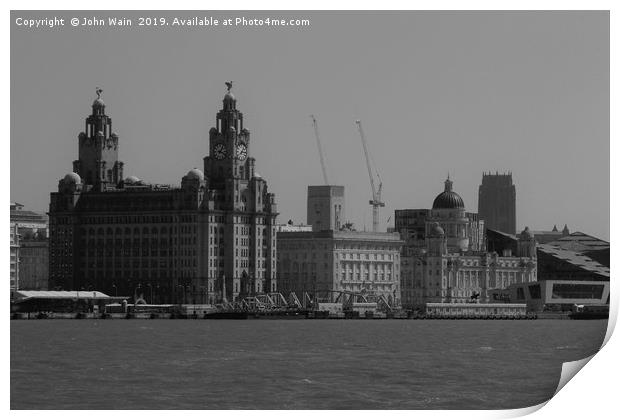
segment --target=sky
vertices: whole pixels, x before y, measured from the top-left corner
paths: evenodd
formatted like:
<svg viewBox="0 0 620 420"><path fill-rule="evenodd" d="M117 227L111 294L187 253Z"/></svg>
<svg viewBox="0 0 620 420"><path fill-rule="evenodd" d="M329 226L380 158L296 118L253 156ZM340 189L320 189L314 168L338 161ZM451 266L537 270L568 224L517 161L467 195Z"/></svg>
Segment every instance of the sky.
<svg viewBox="0 0 620 420"><path fill-rule="evenodd" d="M430 208L448 173L469 211L477 211L478 191L483 172L512 172L517 194L517 229L549 230L555 225L609 240L610 143L609 124L609 16L608 12L303 12L156 12L147 15L169 19L176 17L256 18L275 17L310 19L310 27L137 27L137 18L145 12L90 12L11 12L11 122L10 145L11 199L34 211L48 210L49 196L77 158L78 140L98 86L120 141L119 157L125 164L125 176L134 175L152 183L177 184L192 167L202 168L202 158L208 154L208 135L226 90L224 82L233 79L237 105L251 134L250 153L278 203L279 221L306 222L306 186L324 183L310 115L317 117L331 184L345 185L346 217L359 229L372 228L371 191L364 155L355 120L362 121L372 157L383 182L382 230L393 223L394 208ZM135 26L122 28L90 27L25 28L16 25L16 18L111 16L131 17Z"/></svg>

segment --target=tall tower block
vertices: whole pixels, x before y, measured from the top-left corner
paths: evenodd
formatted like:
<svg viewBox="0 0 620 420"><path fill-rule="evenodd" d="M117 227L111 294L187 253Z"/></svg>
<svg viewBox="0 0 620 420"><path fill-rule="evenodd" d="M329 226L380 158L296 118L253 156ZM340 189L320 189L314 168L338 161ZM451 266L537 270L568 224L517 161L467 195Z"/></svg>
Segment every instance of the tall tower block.
<svg viewBox="0 0 620 420"><path fill-rule="evenodd" d="M500 231L511 234L516 234L516 192L511 173L504 174L500 174L496 172L496 174L487 173L483 173L482 183L479 188L479 195L478 208L479 218L483 219L487 228Z"/></svg>
<svg viewBox="0 0 620 420"><path fill-rule="evenodd" d="M336 231L340 229L344 222L345 207L344 186L322 185L320 186L308 186L307 207L307 224L312 226L313 231L323 231L332 230Z"/></svg>

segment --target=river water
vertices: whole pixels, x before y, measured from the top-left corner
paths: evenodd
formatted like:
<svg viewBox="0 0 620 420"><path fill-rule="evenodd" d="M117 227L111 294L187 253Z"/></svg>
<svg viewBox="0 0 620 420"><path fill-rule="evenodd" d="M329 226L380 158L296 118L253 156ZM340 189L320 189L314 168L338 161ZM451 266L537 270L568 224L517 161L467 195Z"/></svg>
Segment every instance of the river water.
<svg viewBox="0 0 620 420"><path fill-rule="evenodd" d="M35 320L11 320L10 409L499 409L520 408L541 403L552 396L559 381L562 363L587 357L600 349L608 321L537 320L531 321L438 320Z"/></svg>

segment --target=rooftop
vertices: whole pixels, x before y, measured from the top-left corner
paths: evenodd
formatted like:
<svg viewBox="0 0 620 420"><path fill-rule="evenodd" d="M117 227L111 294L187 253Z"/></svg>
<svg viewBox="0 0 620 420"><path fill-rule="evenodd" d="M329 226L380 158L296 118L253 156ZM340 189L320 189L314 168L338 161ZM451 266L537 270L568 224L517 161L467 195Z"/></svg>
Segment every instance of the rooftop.
<svg viewBox="0 0 620 420"><path fill-rule="evenodd" d="M322 231L318 232L278 232L278 239L325 239L330 238L340 240L353 240L376 241L389 241L402 242L399 233L356 231Z"/></svg>
<svg viewBox="0 0 620 420"><path fill-rule="evenodd" d="M560 259L578 267L596 274L610 278L610 269L602 265L581 253L570 250L562 249L556 246L549 244L540 244L536 246L538 250L554 257Z"/></svg>
<svg viewBox="0 0 620 420"><path fill-rule="evenodd" d="M610 243L595 237L579 232L575 232L567 236L564 236L554 241L548 243L548 245L556 246L560 248L580 252L585 251L605 249L610 247Z"/></svg>
<svg viewBox="0 0 620 420"><path fill-rule="evenodd" d="M20 296L21 300L36 298L57 299L68 299L88 298L105 299L111 297L98 291L37 291L19 290L14 293Z"/></svg>

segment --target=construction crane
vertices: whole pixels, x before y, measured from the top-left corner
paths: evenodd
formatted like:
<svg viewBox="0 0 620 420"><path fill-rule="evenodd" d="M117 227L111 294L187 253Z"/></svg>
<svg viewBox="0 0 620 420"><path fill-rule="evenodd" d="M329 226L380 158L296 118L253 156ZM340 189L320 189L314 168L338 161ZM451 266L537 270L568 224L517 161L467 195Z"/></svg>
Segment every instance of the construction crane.
<svg viewBox="0 0 620 420"><path fill-rule="evenodd" d="M385 203L381 201L382 182L378 172L379 171L375 171L378 182L378 189L375 185L375 180L373 176L372 171L370 155L368 151L367 143L360 119L355 121L358 127L365 155L368 172L369 175L372 193L372 199L368 202L373 208L373 232L378 232L379 228L379 207L384 207Z"/></svg>
<svg viewBox="0 0 620 420"><path fill-rule="evenodd" d="M326 166L325 159L323 153L322 148L317 121L314 115L311 115L312 121L313 126L319 154L323 177L325 185L329 185Z"/></svg>

